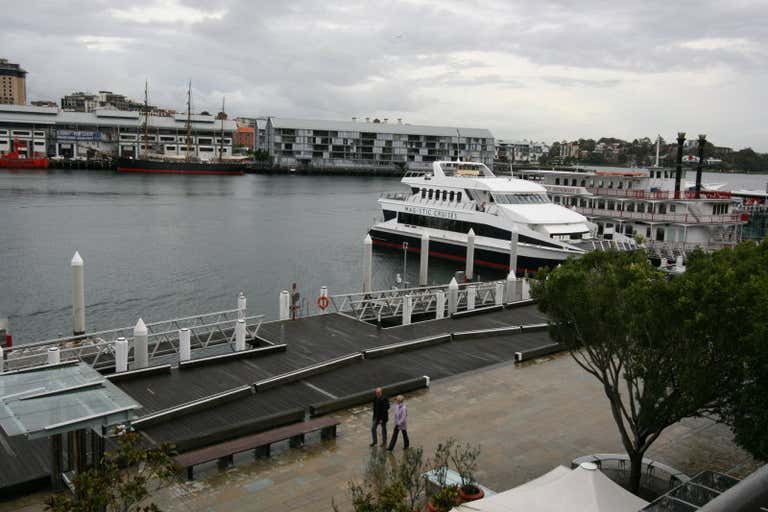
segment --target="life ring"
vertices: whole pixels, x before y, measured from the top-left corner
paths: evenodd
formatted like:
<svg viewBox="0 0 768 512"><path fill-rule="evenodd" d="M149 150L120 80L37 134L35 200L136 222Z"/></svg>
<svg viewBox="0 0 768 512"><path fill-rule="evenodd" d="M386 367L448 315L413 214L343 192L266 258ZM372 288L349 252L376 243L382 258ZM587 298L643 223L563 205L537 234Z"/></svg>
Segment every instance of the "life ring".
<svg viewBox="0 0 768 512"><path fill-rule="evenodd" d="M322 310L324 310L329 306L330 302L330 301L327 296L321 295L323 296L318 297L317 301L316 302L317 306Z"/></svg>

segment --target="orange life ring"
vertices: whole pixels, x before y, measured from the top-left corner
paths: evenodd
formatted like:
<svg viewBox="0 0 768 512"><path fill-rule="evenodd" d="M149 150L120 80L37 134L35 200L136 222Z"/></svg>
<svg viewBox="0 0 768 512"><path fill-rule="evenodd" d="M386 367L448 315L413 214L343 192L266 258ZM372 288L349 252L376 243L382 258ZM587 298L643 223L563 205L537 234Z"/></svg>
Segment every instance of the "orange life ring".
<svg viewBox="0 0 768 512"><path fill-rule="evenodd" d="M330 301L327 296L321 296L317 299L316 303L318 307L322 310L324 310L329 306L330 302Z"/></svg>

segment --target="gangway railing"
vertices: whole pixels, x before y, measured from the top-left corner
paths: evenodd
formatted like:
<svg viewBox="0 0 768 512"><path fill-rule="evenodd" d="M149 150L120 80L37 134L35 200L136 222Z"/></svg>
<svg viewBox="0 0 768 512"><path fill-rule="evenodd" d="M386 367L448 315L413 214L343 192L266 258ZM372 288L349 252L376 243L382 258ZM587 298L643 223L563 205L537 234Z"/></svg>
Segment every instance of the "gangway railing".
<svg viewBox="0 0 768 512"><path fill-rule="evenodd" d="M449 293L449 285L434 285L425 287L395 288L375 291L330 295L330 311L340 313L364 321L372 321L385 318L402 316L406 297L411 296L411 315L435 313L437 308L438 295L443 293L443 297L447 302ZM467 310L470 300L470 294L474 295L473 309L500 304L498 293L501 285L504 297L500 302L512 302L522 300L523 278L513 281L516 290L510 293L506 290L509 282L501 281L460 283L457 287L456 310Z"/></svg>
<svg viewBox="0 0 768 512"><path fill-rule="evenodd" d="M200 349L228 343L234 345L235 325L239 319L244 319L246 327L246 338L255 338L265 315L246 315L243 309L232 309L177 318L146 324L150 364L153 358L179 352L179 330L185 328L190 330L190 344L193 349ZM133 347L134 326L87 333L75 336L63 337L16 345L7 355L4 366L5 371L17 370L41 365L47 362L49 348L58 348L61 361L75 360L85 362L97 369L111 367L114 363L115 343L118 338L124 337L128 341L129 347Z"/></svg>

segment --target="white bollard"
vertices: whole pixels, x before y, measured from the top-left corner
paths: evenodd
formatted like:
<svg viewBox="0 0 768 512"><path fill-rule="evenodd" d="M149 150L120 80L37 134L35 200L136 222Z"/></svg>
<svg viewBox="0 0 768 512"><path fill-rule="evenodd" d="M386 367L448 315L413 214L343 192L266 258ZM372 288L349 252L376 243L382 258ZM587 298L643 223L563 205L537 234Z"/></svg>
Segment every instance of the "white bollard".
<svg viewBox="0 0 768 512"><path fill-rule="evenodd" d="M49 365L60 364L60 351L58 347L49 347L47 354L47 364Z"/></svg>
<svg viewBox="0 0 768 512"><path fill-rule="evenodd" d="M466 263L465 270L465 278L470 281L473 280L474 259L475 241L475 234L471 227L467 235Z"/></svg>
<svg viewBox="0 0 768 512"><path fill-rule="evenodd" d="M129 352L127 339L124 337L118 337L114 344L115 362L115 371L119 373L122 372L126 372L128 369L128 352Z"/></svg>
<svg viewBox="0 0 768 512"><path fill-rule="evenodd" d="M134 329L133 335L134 355L134 369L146 368L149 363L148 338L148 331L146 325L140 317Z"/></svg>
<svg viewBox="0 0 768 512"><path fill-rule="evenodd" d="M523 278L522 280L522 284L521 301L525 301L530 299L530 283L528 278Z"/></svg>
<svg viewBox="0 0 768 512"><path fill-rule="evenodd" d="M245 294L241 291L238 296L237 301L238 319L244 319L246 315L247 301Z"/></svg>
<svg viewBox="0 0 768 512"><path fill-rule="evenodd" d="M419 286L428 286L428 275L429 253L430 238L428 233L423 233L421 238L420 259Z"/></svg>
<svg viewBox="0 0 768 512"><path fill-rule="evenodd" d="M452 315L457 312L458 302L458 294L459 286L454 276L451 280L448 286L448 295L447 299L448 305L448 316Z"/></svg>
<svg viewBox="0 0 768 512"><path fill-rule="evenodd" d="M498 281L495 286L495 305L499 306L503 304L504 298L504 282Z"/></svg>
<svg viewBox="0 0 768 512"><path fill-rule="evenodd" d="M441 290L435 291L436 311L436 319L440 319L444 318L445 314L446 298L445 293Z"/></svg>
<svg viewBox="0 0 768 512"><path fill-rule="evenodd" d="M403 297L402 320L402 325L411 325L412 307L412 297L410 294Z"/></svg>
<svg viewBox="0 0 768 512"><path fill-rule="evenodd" d="M179 330L179 361L187 361L191 360L191 331L187 328L183 328Z"/></svg>
<svg viewBox="0 0 768 512"><path fill-rule="evenodd" d="M235 326L235 350L239 352L245 350L246 346L246 329L245 320L239 319Z"/></svg>
<svg viewBox="0 0 768 512"><path fill-rule="evenodd" d="M510 272L517 273L518 259L518 239L519 239L517 231L513 230L511 234L510 249Z"/></svg>
<svg viewBox="0 0 768 512"><path fill-rule="evenodd" d="M71 262L72 278L72 303L73 335L79 335L84 334L86 329L85 318L85 299L84 276L84 261L76 250Z"/></svg>
<svg viewBox="0 0 768 512"><path fill-rule="evenodd" d="M517 287L518 281L514 273L510 271L507 277L506 284L506 293L505 302L510 303L518 301L518 292Z"/></svg>
<svg viewBox="0 0 768 512"><path fill-rule="evenodd" d="M467 287L466 292L467 290L467 310L475 310L476 292L476 287L473 285Z"/></svg>
<svg viewBox="0 0 768 512"><path fill-rule="evenodd" d="M369 234L364 238L363 257L363 293L370 293L372 290L372 240Z"/></svg>
<svg viewBox="0 0 768 512"><path fill-rule="evenodd" d="M280 291L279 304L279 320L288 320L290 317L290 293L286 290Z"/></svg>
<svg viewBox="0 0 768 512"><path fill-rule="evenodd" d="M0 346L0 372L1 374L4 370L4 350L2 346Z"/></svg>

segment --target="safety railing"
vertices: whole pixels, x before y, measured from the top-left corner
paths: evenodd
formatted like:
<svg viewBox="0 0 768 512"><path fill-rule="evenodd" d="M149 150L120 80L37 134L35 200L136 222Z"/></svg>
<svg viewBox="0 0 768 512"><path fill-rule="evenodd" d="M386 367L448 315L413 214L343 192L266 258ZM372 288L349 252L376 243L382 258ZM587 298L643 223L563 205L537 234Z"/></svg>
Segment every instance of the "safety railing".
<svg viewBox="0 0 768 512"><path fill-rule="evenodd" d="M745 222L739 213L734 213L718 215L695 215L691 213L652 213L622 210L612 210L604 208L593 208L577 206L573 206L572 209L584 215L594 217L598 216L622 219L636 220L650 222L670 222L686 224L739 224Z"/></svg>
<svg viewBox="0 0 768 512"><path fill-rule="evenodd" d="M442 294L444 300L448 301L449 285L436 285L432 286L383 290L333 295L329 296L330 302L329 311L344 314L363 321L372 321L383 318L402 316L406 297L410 296L411 302L410 315L429 314L435 313L437 309L438 295ZM469 308L477 308L521 300L523 279L514 280L516 287L514 292L507 292L505 282L459 283L456 297L456 311ZM499 285L501 286L503 297L499 300Z"/></svg>
<svg viewBox="0 0 768 512"><path fill-rule="evenodd" d="M204 348L227 343L234 344L234 327L239 319L244 319L246 326L246 338L252 338L256 336L263 321L263 315L246 315L245 310L233 309L178 318L146 324L149 359L178 352L178 330L185 328L190 330L190 343L192 348ZM134 326L87 333L82 335L58 338L17 345L10 351L4 365L6 371L21 369L46 364L49 348L58 348L61 361L75 360L85 362L98 369L111 366L114 362L115 341L122 336L128 341L129 346L133 346Z"/></svg>

